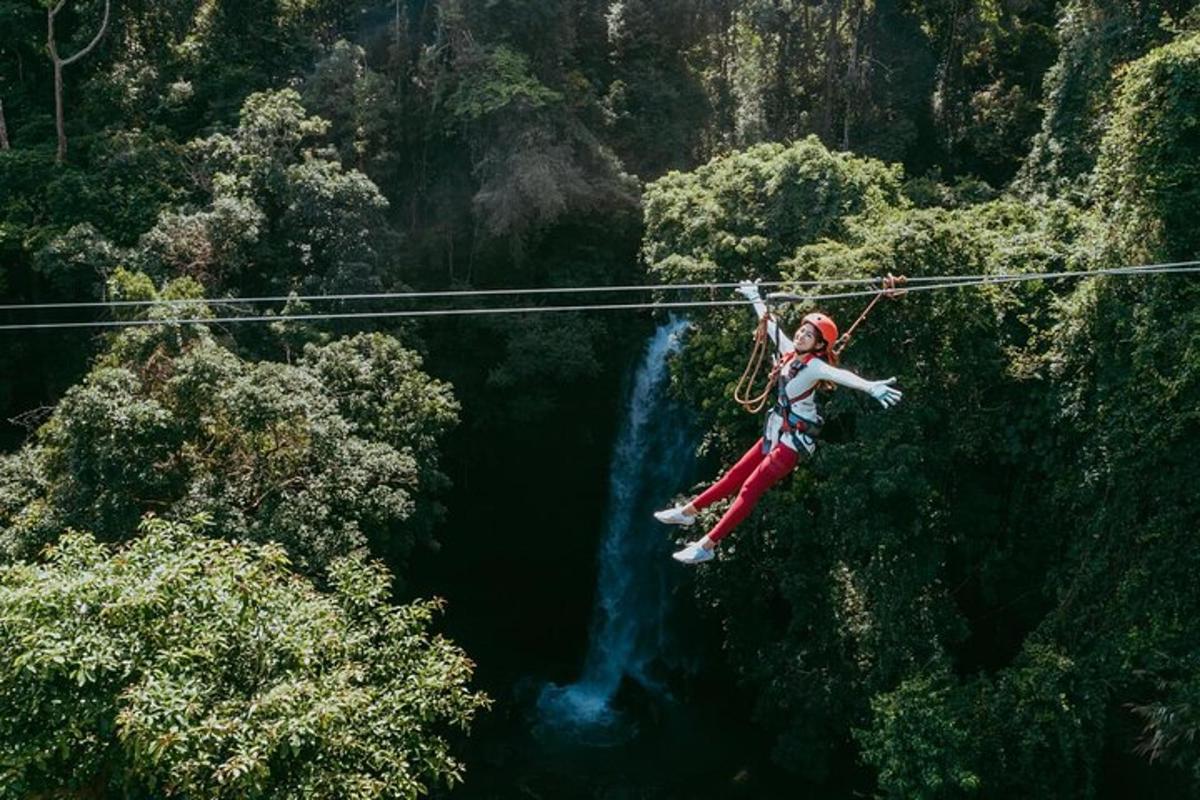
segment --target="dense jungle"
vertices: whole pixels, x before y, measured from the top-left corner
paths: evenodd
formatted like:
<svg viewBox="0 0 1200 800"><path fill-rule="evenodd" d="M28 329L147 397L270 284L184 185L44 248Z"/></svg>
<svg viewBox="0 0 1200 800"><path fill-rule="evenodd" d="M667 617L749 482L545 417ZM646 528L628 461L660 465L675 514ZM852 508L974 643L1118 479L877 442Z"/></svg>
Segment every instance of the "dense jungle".
<svg viewBox="0 0 1200 800"><path fill-rule="evenodd" d="M724 798L1200 798L1200 273L1038 276L1200 260L1200 9L1183 0L0 0L0 796L16 798L401 798L646 800ZM752 347L756 316L731 288L744 279L805 293L884 275L1031 277L907 295L878 304L845 351L842 365L872 379L895 376L904 400L888 410L849 388L820 394L825 423L815 455L767 494L709 563L686 567L669 556L690 534L653 523L649 512L686 497L738 459L763 424L730 398ZM849 325L869 296L777 306L787 332L814 309ZM597 674L608 680L601 708L586 719L561 710ZM640 308L553 310L609 302Z"/></svg>

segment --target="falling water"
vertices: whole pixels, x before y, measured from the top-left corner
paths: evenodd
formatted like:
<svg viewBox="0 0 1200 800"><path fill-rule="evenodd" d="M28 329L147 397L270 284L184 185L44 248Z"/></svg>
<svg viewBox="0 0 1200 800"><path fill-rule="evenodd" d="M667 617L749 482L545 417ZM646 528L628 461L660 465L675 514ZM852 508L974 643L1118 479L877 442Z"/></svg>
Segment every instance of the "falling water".
<svg viewBox="0 0 1200 800"><path fill-rule="evenodd" d="M565 686L547 685L539 695L538 710L542 723L553 729L571 728L576 734L589 732L603 739L617 735L624 726L612 703L624 677L629 676L653 695L664 696L665 690L652 674L653 667L665 656L668 639L665 621L672 582L678 579L680 566L668 558L667 531L650 516L657 505L665 501L690 469L694 447L685 416L669 398L666 384L668 356L677 349L687 321L672 319L657 328L634 375L626 409L610 466L608 502L600 549L596 609L583 673L577 681Z"/></svg>

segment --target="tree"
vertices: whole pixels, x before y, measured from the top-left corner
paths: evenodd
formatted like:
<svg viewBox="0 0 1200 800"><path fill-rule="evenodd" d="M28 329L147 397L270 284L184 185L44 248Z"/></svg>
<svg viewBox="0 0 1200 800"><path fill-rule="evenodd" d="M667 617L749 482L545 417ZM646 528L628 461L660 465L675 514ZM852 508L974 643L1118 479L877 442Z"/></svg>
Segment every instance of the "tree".
<svg viewBox="0 0 1200 800"><path fill-rule="evenodd" d="M843 233L847 216L900 203L900 170L881 162L830 151L813 136L788 145L773 143L760 145L716 159L690 173L671 173L647 187L645 198L646 234L642 252L652 274L664 282L725 281L776 274L780 263L793 254L798 246Z"/></svg>
<svg viewBox="0 0 1200 800"><path fill-rule="evenodd" d="M393 178L403 155L400 145L405 126L413 123L403 118L403 95L393 81L368 65L364 48L339 39L328 55L317 64L303 91L303 101L306 107L331 123L329 139L337 144L342 163L353 165L382 185L382 178Z"/></svg>
<svg viewBox="0 0 1200 800"><path fill-rule="evenodd" d="M48 8L47 27L47 47L53 63L56 124L58 143L56 154L56 162L61 165L65 159L67 147L63 106L63 83L62 72L65 67L78 61L91 52L103 37L108 27L111 0L105 0L102 20L99 29L90 43L70 57L63 59L58 52L55 31L55 20L68 0L57 0L56 4Z"/></svg>
<svg viewBox="0 0 1200 800"><path fill-rule="evenodd" d="M1121 77L1110 125L1101 143L1096 172L1098 198L1114 223L1110 246L1116 258L1131 262L1193 259L1200 255L1200 240L1194 224L1195 209L1200 202L1200 122L1197 117L1200 95L1195 83L1200 77L1200 34L1190 34L1155 50L1128 66Z"/></svg>
<svg viewBox="0 0 1200 800"><path fill-rule="evenodd" d="M188 525L149 519L129 544L112 550L85 533L66 532L39 563L19 562L0 567L0 644L6 655L0 668L0 750L5 754L0 790L5 796L96 796L131 792L167 797L313 797L414 798L462 780L463 765L452 755L447 732L466 728L488 699L468 689L474 666L457 646L428 630L442 604L436 600L393 606L388 603L390 576L383 566L354 557L329 563L326 593L293 571L282 547L272 543L257 545L208 538L194 529L208 526L201 518Z"/></svg>
<svg viewBox="0 0 1200 800"><path fill-rule="evenodd" d="M1111 113L1114 88L1121 67L1171 39L1171 31L1193 4L1166 1L1134 2L1127 0L1070 0L1058 14L1056 32L1059 44L1055 63L1045 72L1045 109L1040 129L1031 143L1016 182L1023 191L1058 193L1086 187L1093 170L1105 127L1103 120Z"/></svg>
<svg viewBox="0 0 1200 800"><path fill-rule="evenodd" d="M428 542L437 512L431 498L446 482L436 466L435 444L456 419L457 407L448 386L421 373L419 358L389 337L374 334L307 349L299 366L244 360L217 342L204 325L140 327L117 335L82 382L66 393L45 425L20 453L0 458L0 541L10 557L34 553L66 527L91 530L104 541L125 537L147 511L179 518L206 512L229 537L281 541L299 568L315 575L335 557L372 545L398 566L415 544ZM125 272L117 274L118 297L145 296L146 289ZM196 287L178 283L168 287L163 298L195 296ZM151 314L172 317L179 309L163 306ZM191 305L187 313L208 314L204 306Z"/></svg>
<svg viewBox="0 0 1200 800"><path fill-rule="evenodd" d="M1200 401L1195 354L1200 343L1197 289L1193 281L1147 275L1085 282L1040 311L1042 335L1011 360L1023 373L1047 382L1021 404L1003 403L1006 430L1032 432L1022 464L1010 468L1009 484L1027 483L1037 471L1036 491L1010 499L1034 534L1004 558L1014 570L1018 550L1027 571L1043 576L1027 590L1042 597L1022 624L1014 655L991 672L940 681L937 697L908 681L874 698L872 726L856 734L868 761L880 769L881 787L892 796L912 796L914 780L954 769L977 776L981 796L1059 797L1096 795L1113 753L1139 754L1168 767L1145 772L1165 794L1195 794L1200 764L1188 742L1197 729L1193 707L1197 681L1200 599L1193 576L1200 567L1192 540L1200 519L1200 504L1189 487L1200 479L1192 453L1199 430L1192 411ZM1094 174L1098 212L1079 248L1095 264L1192 259L1200 250L1192 221L1196 199L1198 38L1194 33L1150 52L1121 69ZM1032 403L1038 415L1014 422L1014 410ZM971 730L966 748L946 731ZM1058 538L1052 548L1036 544L1043 534ZM1004 590L1018 606L1025 593Z"/></svg>
<svg viewBox="0 0 1200 800"><path fill-rule="evenodd" d="M189 142L187 149L198 163L195 188L205 202L201 208L176 208L164 211L153 228L144 233L132 254L133 263L160 280L187 275L210 287L251 293L298 290L307 293L379 290L395 284L380 249L396 239L382 215L389 204L375 184L360 171L344 169L333 152L318 141L329 129L328 121L307 114L295 89L252 94L245 100L236 130Z"/></svg>

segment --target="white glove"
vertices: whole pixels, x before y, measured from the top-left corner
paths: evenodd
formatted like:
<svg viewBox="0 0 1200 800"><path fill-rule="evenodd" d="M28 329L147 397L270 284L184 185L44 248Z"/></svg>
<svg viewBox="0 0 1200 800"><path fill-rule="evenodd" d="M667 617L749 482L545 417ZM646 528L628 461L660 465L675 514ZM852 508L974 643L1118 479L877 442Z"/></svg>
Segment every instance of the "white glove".
<svg viewBox="0 0 1200 800"><path fill-rule="evenodd" d="M752 302L760 300L759 288L756 281L743 280L739 284L737 291Z"/></svg>
<svg viewBox="0 0 1200 800"><path fill-rule="evenodd" d="M877 381L872 382L868 390L869 394L877 400L886 408L893 406L899 402L903 394L891 385L895 383L897 378L893 377L885 380Z"/></svg>

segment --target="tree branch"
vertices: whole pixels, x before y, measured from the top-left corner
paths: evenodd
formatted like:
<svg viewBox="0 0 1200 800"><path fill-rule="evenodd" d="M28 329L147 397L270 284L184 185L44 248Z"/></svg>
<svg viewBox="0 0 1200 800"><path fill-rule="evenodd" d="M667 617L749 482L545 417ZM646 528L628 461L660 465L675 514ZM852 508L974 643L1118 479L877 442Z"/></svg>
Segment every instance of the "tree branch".
<svg viewBox="0 0 1200 800"><path fill-rule="evenodd" d="M65 0L60 0L59 4L54 9L48 9L47 30L47 46L53 62L57 66L61 64L61 59L59 58L56 46L54 28L55 17L62 7Z"/></svg>
<svg viewBox="0 0 1200 800"><path fill-rule="evenodd" d="M109 19L111 0L105 0L104 15L100 29L94 38L84 49L62 62L63 66L68 65L88 54L98 43L105 34ZM59 7L60 9L65 0L60 0Z"/></svg>
<svg viewBox="0 0 1200 800"><path fill-rule="evenodd" d="M91 42L79 52L65 60L60 57L57 50L54 26L56 16L64 6L67 0L58 0L57 4L48 11L47 34L47 47L53 63L55 107L56 124L58 143L56 163L60 165L65 161L67 145L63 105L63 68L73 63L89 53L105 34L110 16L111 0L105 0L103 20L99 30Z"/></svg>

